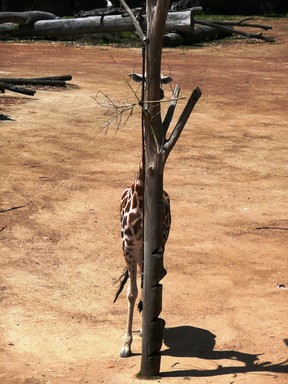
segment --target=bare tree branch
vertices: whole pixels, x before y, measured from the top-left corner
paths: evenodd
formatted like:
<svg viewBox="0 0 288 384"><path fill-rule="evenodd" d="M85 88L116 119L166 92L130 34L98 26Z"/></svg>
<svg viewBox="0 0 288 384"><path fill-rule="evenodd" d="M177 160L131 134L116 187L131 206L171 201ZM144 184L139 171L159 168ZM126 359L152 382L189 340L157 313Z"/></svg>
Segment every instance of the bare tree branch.
<svg viewBox="0 0 288 384"><path fill-rule="evenodd" d="M210 22L206 21L194 20L195 24L203 25L217 29L220 31L228 32L242 36L259 39L263 40L267 42L272 42L276 41L272 38L266 37L261 33L256 34L252 33L244 32L237 29L237 30L224 25L217 22Z"/></svg>
<svg viewBox="0 0 288 384"><path fill-rule="evenodd" d="M112 113L112 116L106 120L99 123L100 131L105 130L105 133L107 133L109 128L112 123L116 122L116 133L122 124L122 120L125 113L129 113L128 114L124 121L123 125L125 125L129 118L133 112L135 107L139 106L139 102L135 103L131 103L115 102L108 96L101 91L98 91L95 97L92 97L96 102L99 106L106 109L106 114ZM102 97L105 100L101 100Z"/></svg>
<svg viewBox="0 0 288 384"><path fill-rule="evenodd" d="M172 120L177 103L180 92L180 85L178 84L176 84L173 91L172 97L169 108L168 109L165 118L163 122L164 135L165 135L167 131Z"/></svg>
<svg viewBox="0 0 288 384"><path fill-rule="evenodd" d="M146 39L146 36L141 27L140 24L132 11L128 6L125 1L126 0L119 0L122 5L129 15L132 20L133 23L137 32L138 32L140 38L143 43Z"/></svg>
<svg viewBox="0 0 288 384"><path fill-rule="evenodd" d="M200 88L197 87L193 92L190 97L179 119L168 140L164 145L163 147L164 151L165 161L166 161L171 151L175 145L180 136L183 129L186 123L192 112L194 107L201 96L201 92Z"/></svg>
<svg viewBox="0 0 288 384"><path fill-rule="evenodd" d="M272 29L272 27L270 26L252 23L247 23L245 22L252 19L251 17L238 21L215 21L214 23L218 25L223 25L230 26L228 25L234 26L247 27L256 28L260 28L266 30L266 31Z"/></svg>
<svg viewBox="0 0 288 384"><path fill-rule="evenodd" d="M147 113L151 115L151 120L153 117L153 123L154 133L157 138L158 146L161 146L163 141L162 134L162 124L159 99L160 99L160 82L162 50L162 43L167 15L169 6L169 1L165 0L153 0L146 3L147 33L148 42L147 44L146 69L147 73L146 78L146 99L150 104L146 103L147 109Z"/></svg>
<svg viewBox="0 0 288 384"><path fill-rule="evenodd" d="M13 85L2 82L0 82L0 84L1 92L4 93L5 89L9 90L10 91L27 95L32 96L37 92L34 90L22 87L17 87Z"/></svg>
<svg viewBox="0 0 288 384"><path fill-rule="evenodd" d="M0 213L3 213L14 210L26 207L26 205L22 205L20 206L15 206L5 209L0 209Z"/></svg>

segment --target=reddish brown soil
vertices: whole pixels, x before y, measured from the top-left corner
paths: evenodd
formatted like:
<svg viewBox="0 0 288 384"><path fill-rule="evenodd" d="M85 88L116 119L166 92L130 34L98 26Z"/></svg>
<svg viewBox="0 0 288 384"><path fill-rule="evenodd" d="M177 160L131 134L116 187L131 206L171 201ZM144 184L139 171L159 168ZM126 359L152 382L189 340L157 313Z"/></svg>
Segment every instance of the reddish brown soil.
<svg viewBox="0 0 288 384"><path fill-rule="evenodd" d="M16 121L1 121L1 173L0 234L1 243L0 320L0 384L57 384L140 383L136 376L140 366L141 339L135 333L132 358L118 359L126 316L126 299L124 293L116 304L112 304L116 288L113 283L123 270L118 212L120 192L132 181L140 159L140 112L136 109L126 125L117 131L112 124L107 133L99 132L99 125L108 120L104 110L92 99L100 89L113 100L136 100L125 81L132 69L140 70L141 53L139 49L66 45L62 43L1 43L0 47L1 59L0 76L22 77L73 74L72 85L63 90L40 89L33 98L10 93L0 96L0 110ZM165 49L163 53L163 73L171 72L175 81L181 84L183 95L188 96L196 86L201 87L203 94L167 164L165 186L171 197L173 223L164 262L168 272L164 280L163 316L167 326L159 382L175 384L189 379L192 383L283 384L288 382L287 363L288 328L287 324L288 276L287 260L288 236L287 159L288 155L287 120L288 25L286 20L269 21L278 43L270 44L230 40L191 49ZM175 121L185 105L184 99L178 104ZM135 332L141 327L141 317L136 313Z"/></svg>

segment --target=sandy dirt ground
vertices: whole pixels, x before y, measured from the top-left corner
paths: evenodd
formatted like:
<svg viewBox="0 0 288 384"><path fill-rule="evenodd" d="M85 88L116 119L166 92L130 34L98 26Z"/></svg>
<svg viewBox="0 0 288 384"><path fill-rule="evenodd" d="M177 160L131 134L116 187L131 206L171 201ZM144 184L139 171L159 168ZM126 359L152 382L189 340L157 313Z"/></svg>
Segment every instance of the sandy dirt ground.
<svg viewBox="0 0 288 384"><path fill-rule="evenodd" d="M66 89L39 89L33 98L7 92L0 96L0 110L15 120L0 122L1 151L0 172L1 181L0 226L1 263L0 288L0 384L58 384L141 383L136 376L140 369L141 339L137 333L141 326L141 315L135 314L133 356L128 359L118 359L126 318L126 298L124 293L117 303L112 304L117 287L114 283L124 269L120 238L119 201L122 190L132 182L138 167L141 149L140 110L136 108L126 125L117 130L112 123L107 133L98 129L109 117L93 98L99 90L116 101L138 102L126 82L129 72L141 69L141 51L137 49L73 45L62 43L0 42L0 77L25 77L71 74L74 78ZM182 94L187 97L197 85L203 94L167 164L165 178L165 188L171 197L173 227L166 247L165 264L168 273L163 281L164 291L162 316L166 322L160 382L170 384L186 381L193 383L288 384L287 350L288 346L288 273L287 262L288 234L287 159L288 155L287 122L288 20L270 20L277 43L270 44L230 40L188 49L165 49L163 53L163 73L172 74L174 81L181 84ZM185 105L185 100L180 100L174 123ZM166 85L166 98L170 97L171 89ZM168 105L163 103L163 116Z"/></svg>

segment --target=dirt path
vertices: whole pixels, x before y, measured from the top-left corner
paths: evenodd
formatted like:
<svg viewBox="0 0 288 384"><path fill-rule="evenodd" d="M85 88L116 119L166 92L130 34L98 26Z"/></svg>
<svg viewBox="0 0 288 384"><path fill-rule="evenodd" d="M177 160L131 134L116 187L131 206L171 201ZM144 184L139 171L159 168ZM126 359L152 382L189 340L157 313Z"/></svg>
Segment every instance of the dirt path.
<svg viewBox="0 0 288 384"><path fill-rule="evenodd" d="M58 384L141 383L135 376L140 368L141 340L136 333L133 348L135 355L128 359L118 359L126 315L126 300L123 294L116 304L112 304L116 288L113 283L124 267L120 244L118 210L120 193L133 180L140 158L140 112L136 110L126 125L116 133L112 125L107 134L99 133L99 124L108 118L92 97L100 90L114 100L135 100L123 78L134 69L140 70L141 52L137 49L118 49L109 47L75 46L56 43L8 43L0 42L1 61L0 76L24 77L73 74L72 85L63 90L38 90L34 98L10 94L0 95L0 110L16 121L1 121L0 204L0 219L1 270L0 281L0 384ZM203 95L167 165L165 187L171 197L173 223L165 257L168 274L164 280L164 298L162 315L167 325L161 368L163 375L159 382L173 384L189 380L194 383L283 384L288 382L287 348L288 344L287 310L288 290L276 286L281 283L288 289L287 257L288 237L287 158L288 154L287 121L288 23L284 20L271 21L277 44L248 44L243 41L225 42L193 49L165 49L163 55L163 72L171 70L174 81L181 84L185 97L198 85L202 89ZM136 314L135 331L141 327L141 318ZM183 100L177 108L178 116L185 105Z"/></svg>

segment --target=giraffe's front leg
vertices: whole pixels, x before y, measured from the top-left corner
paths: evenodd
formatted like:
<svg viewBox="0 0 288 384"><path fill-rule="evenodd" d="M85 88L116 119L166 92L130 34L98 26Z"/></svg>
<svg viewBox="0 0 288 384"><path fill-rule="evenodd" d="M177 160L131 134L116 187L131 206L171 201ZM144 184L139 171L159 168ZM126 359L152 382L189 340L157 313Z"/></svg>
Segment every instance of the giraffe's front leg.
<svg viewBox="0 0 288 384"><path fill-rule="evenodd" d="M120 357L128 357L132 355L131 346L133 340L132 335L132 329L134 309L136 300L138 293L136 278L137 271L136 270L136 265L135 267L129 268L130 276L129 284L127 293L128 303L128 311L127 324L126 331L124 336L123 345L120 352Z"/></svg>

